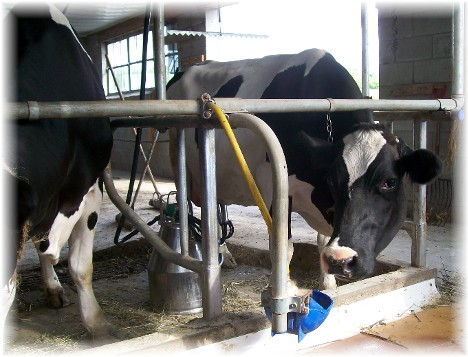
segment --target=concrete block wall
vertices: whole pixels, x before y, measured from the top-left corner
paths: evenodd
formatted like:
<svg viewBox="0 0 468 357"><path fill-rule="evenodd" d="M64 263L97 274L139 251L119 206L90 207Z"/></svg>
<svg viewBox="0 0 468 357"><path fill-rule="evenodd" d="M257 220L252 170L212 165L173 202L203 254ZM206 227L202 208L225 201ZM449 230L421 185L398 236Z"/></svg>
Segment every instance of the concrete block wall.
<svg viewBox="0 0 468 357"><path fill-rule="evenodd" d="M451 45L452 29L452 7L451 3L425 4L420 3L416 5L399 3L395 4L386 3L377 5L379 12L380 87L379 94L381 99L432 99L436 96L450 98L451 94L452 68L452 49ZM449 122L437 123L428 121L428 148L437 152L443 159L446 155L448 138L450 134L451 126ZM394 130L409 144L413 144L412 121L394 122Z"/></svg>
<svg viewBox="0 0 468 357"><path fill-rule="evenodd" d="M111 157L112 170L131 171L134 148L135 137L131 128L119 128L114 133L114 144ZM169 179L173 178L173 173L169 158L169 139L168 132L160 132L154 152L150 163L150 167L154 176ZM144 128L142 135L142 145L147 156L151 146L152 136L150 129ZM142 172L144 168L144 161L140 151L137 170L138 174Z"/></svg>
<svg viewBox="0 0 468 357"><path fill-rule="evenodd" d="M441 5L440 12L430 12L426 14L420 11L407 9L407 11L397 8L398 5L379 7L380 77L380 98L386 98L402 97L398 91L403 85L422 84L429 84L439 88L450 84L451 80L452 59L451 38L452 34L451 5ZM432 91L428 91L429 86L425 88L421 87L413 92L413 98L432 98ZM450 96L450 90L445 96Z"/></svg>
<svg viewBox="0 0 468 357"><path fill-rule="evenodd" d="M437 97L451 98L452 66L452 3L416 3L388 3L376 4L379 11L379 41L380 59L379 68L380 86L379 95L381 99L433 99ZM453 123L447 121L441 122L427 121L427 148L439 155L444 161L448 150L448 143ZM413 147L413 121L394 121L394 132L404 139L406 143ZM428 195L427 206L429 220L432 212L442 212L437 200L431 201L432 196ZM412 199L408 198L408 214L411 215ZM437 188L437 182L427 188L436 192ZM454 175L445 172L444 178L450 178ZM410 185L408 181L406 189L410 193Z"/></svg>

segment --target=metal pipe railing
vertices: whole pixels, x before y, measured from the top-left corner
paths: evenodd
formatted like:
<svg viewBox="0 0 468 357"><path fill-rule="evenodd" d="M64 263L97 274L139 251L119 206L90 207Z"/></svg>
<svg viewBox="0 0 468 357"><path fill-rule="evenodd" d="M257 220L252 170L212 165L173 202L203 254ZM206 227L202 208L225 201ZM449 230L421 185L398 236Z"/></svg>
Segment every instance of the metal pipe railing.
<svg viewBox="0 0 468 357"><path fill-rule="evenodd" d="M427 233L426 210L426 185L422 185L413 183L413 207L412 209L413 213L411 235L412 242L411 249L411 265L417 267L422 267L426 266L426 261ZM427 145L427 120L414 120L413 123L414 145L414 149L426 149Z"/></svg>
<svg viewBox="0 0 468 357"><path fill-rule="evenodd" d="M272 169L272 210L273 228L270 237L270 253L272 265L271 280L272 289L271 294L272 300L279 300L288 298L287 284L288 270L288 262L287 258L288 250L288 176L286 160L281 146L276 136L270 127L264 122L258 118L250 114L237 113L230 115L229 119L232 126L242 127L252 130L265 144ZM286 332L287 328L287 313L283 314L278 314L272 313L272 332L277 333Z"/></svg>
<svg viewBox="0 0 468 357"><path fill-rule="evenodd" d="M219 256L217 220L216 168L215 137L215 128L208 126L200 127L198 140L199 150L199 155L201 194L201 213L202 221L201 225L202 235L202 245L203 267L201 276L202 282L202 301L204 317L210 319L220 315L222 311L221 282L221 266L218 259Z"/></svg>
<svg viewBox="0 0 468 357"><path fill-rule="evenodd" d="M464 32L465 10L464 2L458 2L454 4L453 13L453 25L452 34L453 40L452 51L453 59L452 92L452 99L464 101L464 57L465 45Z"/></svg>
<svg viewBox="0 0 468 357"><path fill-rule="evenodd" d="M146 100L141 102L133 101L118 102L110 101L26 102L6 103L7 117L14 119L34 119L47 118L51 119L60 118L100 117L170 115L196 115L199 111L199 104L197 100ZM226 113L241 112L268 113L295 112L321 112L352 111L365 109L375 111L456 111L461 109L463 105L463 98L457 101L452 99L420 100L381 100L359 99L253 99L215 98L216 102Z"/></svg>
<svg viewBox="0 0 468 357"><path fill-rule="evenodd" d="M189 256L184 256L174 251L163 241L159 237L156 232L143 221L138 215L119 195L113 183L110 163L105 170L103 176L107 194L116 207L120 210L127 220L131 222L134 226L155 248L163 256L167 259L176 264L191 270L200 274L202 270L202 262Z"/></svg>
<svg viewBox="0 0 468 357"><path fill-rule="evenodd" d="M170 261L198 273L202 276L203 305L204 317L209 318L217 316L221 313L221 299L220 268L218 260L218 249L216 222L216 186L214 167L215 163L214 148L214 128L220 127L218 121L204 119L194 116L152 118L150 124L155 126L188 127L202 127L201 136L205 132L205 139L200 139L200 146L201 170L205 188L204 201L202 205L203 263L189 256L177 253L171 250L157 235L125 202L118 194L113 183L110 165L105 169L104 178L107 192L111 200L122 213L142 234L155 248L160 254ZM287 199L288 187L286 162L279 142L271 128L258 118L246 113L238 113L230 115L230 122L233 127L247 128L257 134L265 143L272 167L273 185L273 232L271 237L270 246L272 262L272 299L280 300L287 298L287 270L288 266L287 257L288 224L287 217ZM285 332L287 328L287 313L272 316L272 331L276 333ZM128 125L134 125L131 119L126 118L122 123ZM183 140L183 135L179 141Z"/></svg>
<svg viewBox="0 0 468 357"><path fill-rule="evenodd" d="M363 97L370 97L369 78L369 38L368 34L369 20L368 2L361 2L361 27L362 49L362 93Z"/></svg>

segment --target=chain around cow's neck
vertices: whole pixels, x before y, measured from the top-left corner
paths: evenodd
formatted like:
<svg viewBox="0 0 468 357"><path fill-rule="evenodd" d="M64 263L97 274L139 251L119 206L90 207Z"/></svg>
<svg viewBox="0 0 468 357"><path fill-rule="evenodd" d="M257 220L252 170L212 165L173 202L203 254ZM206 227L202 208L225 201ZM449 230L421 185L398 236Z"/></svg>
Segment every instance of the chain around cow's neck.
<svg viewBox="0 0 468 357"><path fill-rule="evenodd" d="M330 114L328 111L326 119L327 120L327 124L328 142L333 143L332 128L332 122Z"/></svg>

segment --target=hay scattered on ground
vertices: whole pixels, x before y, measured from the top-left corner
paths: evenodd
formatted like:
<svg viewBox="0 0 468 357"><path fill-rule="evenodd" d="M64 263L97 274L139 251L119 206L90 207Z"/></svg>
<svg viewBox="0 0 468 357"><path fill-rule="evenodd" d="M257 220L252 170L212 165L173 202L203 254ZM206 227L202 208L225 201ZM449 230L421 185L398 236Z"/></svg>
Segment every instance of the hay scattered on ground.
<svg viewBox="0 0 468 357"><path fill-rule="evenodd" d="M458 273L448 270L442 261L442 269L438 269L439 277L438 289L441 295L440 301L438 303L441 305L450 305L459 302L463 299L464 287L464 282L462 278Z"/></svg>

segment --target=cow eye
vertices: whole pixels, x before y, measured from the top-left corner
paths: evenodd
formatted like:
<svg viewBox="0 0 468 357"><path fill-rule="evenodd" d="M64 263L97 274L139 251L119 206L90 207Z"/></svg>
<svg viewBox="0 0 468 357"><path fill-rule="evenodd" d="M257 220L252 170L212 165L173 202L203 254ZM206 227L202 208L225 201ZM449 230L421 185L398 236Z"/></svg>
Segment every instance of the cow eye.
<svg viewBox="0 0 468 357"><path fill-rule="evenodd" d="M396 178L391 178L387 180L386 180L382 186L381 187L382 190L385 191L390 191L396 188L398 183L398 179Z"/></svg>

